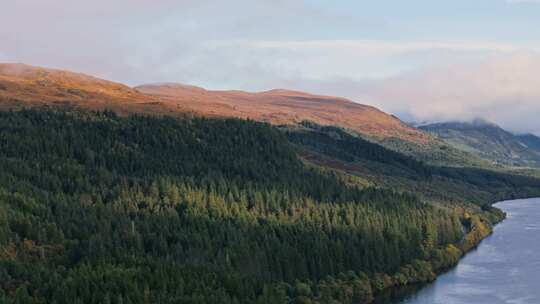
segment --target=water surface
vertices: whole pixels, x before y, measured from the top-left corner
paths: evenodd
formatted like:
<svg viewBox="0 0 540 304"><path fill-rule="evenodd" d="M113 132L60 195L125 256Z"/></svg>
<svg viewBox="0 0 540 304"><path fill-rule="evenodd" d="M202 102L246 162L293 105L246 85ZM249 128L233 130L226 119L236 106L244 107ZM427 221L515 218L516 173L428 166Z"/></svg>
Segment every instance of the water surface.
<svg viewBox="0 0 540 304"><path fill-rule="evenodd" d="M442 275L432 284L428 285L417 292L400 300L395 300L388 303L412 304L540 304L540 199L528 199L502 202L494 205L507 213L508 217L505 221L495 227L494 234L483 241L478 248L467 255L461 260L457 267L447 273Z"/></svg>

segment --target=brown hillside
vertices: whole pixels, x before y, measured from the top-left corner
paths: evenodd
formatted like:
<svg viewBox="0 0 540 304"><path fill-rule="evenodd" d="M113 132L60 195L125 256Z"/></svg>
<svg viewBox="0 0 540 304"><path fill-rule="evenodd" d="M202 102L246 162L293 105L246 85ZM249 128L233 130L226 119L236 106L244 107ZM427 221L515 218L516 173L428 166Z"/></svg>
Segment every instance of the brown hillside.
<svg viewBox="0 0 540 304"><path fill-rule="evenodd" d="M174 84L157 84L135 87L139 91L157 98L164 103L176 106L179 110L200 113L204 115L229 116L244 118L268 122L274 124L292 124L307 120L313 121L322 125L337 125L345 128L352 129L367 135L379 138L395 137L410 141L423 143L431 140L429 136L424 133L405 124L398 119L373 107L359 104L343 98L314 95L308 93L285 90L273 90L264 92L254 93L239 91L211 91L196 87Z"/></svg>
<svg viewBox="0 0 540 304"><path fill-rule="evenodd" d="M286 90L274 90L256 93L237 91L211 91L196 87L176 84L161 84L145 85L134 88L82 74L58 70L35 67L22 64L0 64L0 108L19 108L44 105L69 106L93 109L112 109L122 113L139 113L176 115L187 112L209 116L248 118L275 124L292 124L308 120L324 125L335 125L351 129L376 138L385 138L394 137L418 143L425 143L432 140L430 136L401 122L400 120L373 107L355 103L344 98L314 95L306 93Z"/></svg>
<svg viewBox="0 0 540 304"><path fill-rule="evenodd" d="M127 86L82 74L65 71L30 66L22 64L0 64L0 108L19 108L31 106L50 105L83 107L93 109L104 109L108 108L123 112L143 112L153 110L155 102L152 97L146 96Z"/></svg>

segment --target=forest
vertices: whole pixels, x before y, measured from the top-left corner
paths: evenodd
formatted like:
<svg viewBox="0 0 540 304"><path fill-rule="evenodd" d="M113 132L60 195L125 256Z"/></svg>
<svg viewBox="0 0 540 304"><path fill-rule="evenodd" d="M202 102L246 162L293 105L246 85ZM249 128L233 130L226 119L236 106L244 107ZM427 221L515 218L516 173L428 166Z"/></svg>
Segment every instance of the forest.
<svg viewBox="0 0 540 304"><path fill-rule="evenodd" d="M111 111L95 112L78 110L34 109L0 112L0 299L0 303L347 303L370 303L377 293L391 286L431 281L438 272L455 264L461 255L488 233L493 222L503 216L485 205L478 214L464 212L462 207L435 205L410 192L376 187L367 187L344 181L342 173L307 164L297 157L297 144L316 144L336 156L351 161L362 155L367 159L394 164L414 173L418 180L430 180L434 175L467 180L479 187L504 183L505 187L537 187L540 183L531 177L514 180L503 174L453 168L434 168L395 152L351 138L334 147L329 141L331 137L293 135L267 124L246 120L191 117L173 118L138 116L121 117Z"/></svg>

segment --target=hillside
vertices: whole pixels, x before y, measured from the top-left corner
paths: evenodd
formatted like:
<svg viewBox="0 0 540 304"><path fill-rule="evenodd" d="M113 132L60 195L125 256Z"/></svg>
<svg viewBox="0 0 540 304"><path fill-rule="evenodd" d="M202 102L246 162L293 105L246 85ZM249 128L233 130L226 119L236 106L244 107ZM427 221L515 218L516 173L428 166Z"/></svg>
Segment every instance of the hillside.
<svg viewBox="0 0 540 304"><path fill-rule="evenodd" d="M535 184L534 180L524 176L520 176L478 168L436 166L417 161L415 157L402 154L366 140L342 129L306 123L299 127L293 128L283 128L289 139L297 148L299 156L306 162L345 173L357 182L401 191L414 193L423 199L436 205L459 204L464 204L470 208L470 203L477 205L482 205L488 202L531 192L538 193L536 189L540 184ZM520 191L515 190L521 186Z"/></svg>
<svg viewBox="0 0 540 304"><path fill-rule="evenodd" d="M309 299L322 304L336 299L343 303L369 303L376 292L393 285L433 280L435 272L455 262L461 253L456 244L463 236L460 210L430 206L413 195L385 189L365 188L344 181L335 173L323 171L302 163L284 134L271 126L253 121L191 118L177 119L135 116L120 117L111 112L102 113L25 110L0 114L0 217L0 303L238 303L304 303ZM391 157L399 161L401 156L391 153ZM355 293L344 294L345 289Z"/></svg>
<svg viewBox="0 0 540 304"><path fill-rule="evenodd" d="M4 109L46 105L77 107L100 110L111 109L121 113L140 113L178 116L187 113L208 116L247 118L277 124L295 124L307 119L323 125L334 125L353 130L377 139L395 138L419 144L424 144L433 140L430 136L405 124L398 119L375 108L353 102L344 98L314 95L306 93L286 90L274 90L257 93L238 91L211 91L196 87L176 84L167 84L145 85L134 88L82 74L59 70L36 67L20 64L0 64L0 107Z"/></svg>
<svg viewBox="0 0 540 304"><path fill-rule="evenodd" d="M359 104L343 98L326 96L313 95L308 93L286 90L274 90L256 93L252 93L241 91L212 91L201 88L176 84L156 84L139 86L134 89L157 98L161 101L172 104L184 111L199 113L204 115L247 118L279 125L288 124L295 124L308 120L323 125L336 125L348 129L354 130L365 135L379 139L390 138L396 138L417 143L425 143L430 142L431 138L422 132L408 126L395 117L387 114L373 107Z"/></svg>
<svg viewBox="0 0 540 304"><path fill-rule="evenodd" d="M454 265L460 257L491 232L492 225L504 216L488 205L496 199L538 194L540 180L481 170L430 167L414 159L365 140L340 128L305 123L298 127L277 127L249 120L188 117L120 116L111 111L95 112L77 110L33 109L0 112L0 218L0 302L5 303L277 303L370 303L375 295L390 287L432 281L438 273Z"/></svg>
<svg viewBox="0 0 540 304"><path fill-rule="evenodd" d="M505 130L494 124L479 120L470 123L464 122L452 122L432 124L421 126L420 129L433 133L453 146L464 151L472 153L489 160L496 164L511 166L515 166L536 167L540 166L540 151L539 147L540 139L533 135L529 135L519 136Z"/></svg>
<svg viewBox="0 0 540 304"><path fill-rule="evenodd" d="M15 108L44 105L51 105L74 106L95 109L113 108L134 110L138 104L144 108L144 104L152 99L124 85L100 79L87 75L65 71L30 66L22 64L0 64L0 108Z"/></svg>

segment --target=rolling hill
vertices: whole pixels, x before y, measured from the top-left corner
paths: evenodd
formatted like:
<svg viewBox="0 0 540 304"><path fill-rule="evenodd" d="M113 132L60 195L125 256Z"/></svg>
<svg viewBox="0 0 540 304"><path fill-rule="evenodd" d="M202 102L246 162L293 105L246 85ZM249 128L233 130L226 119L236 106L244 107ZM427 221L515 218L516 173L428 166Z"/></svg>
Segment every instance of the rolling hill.
<svg viewBox="0 0 540 304"><path fill-rule="evenodd" d="M418 143L425 143L431 140L430 136L414 128L408 126L395 117L387 114L373 107L356 103L340 97L322 96L296 91L278 89L263 92L253 93L241 91L212 91L201 88L176 84L150 84L134 88L167 104L172 104L182 111L187 111L212 116L221 116L247 118L279 125L288 124L297 124L303 121L308 120L323 125L334 125L353 130L365 135L379 139L390 138L397 138Z"/></svg>
<svg viewBox="0 0 540 304"><path fill-rule="evenodd" d="M540 167L540 138L533 135L516 135L499 127L498 125L481 120L476 120L472 122L450 122L425 125L419 128L438 136L458 149L475 154L496 164L513 166Z"/></svg>
<svg viewBox="0 0 540 304"><path fill-rule="evenodd" d="M98 108L121 105L127 108L134 104L149 101L147 97L125 85L82 74L59 70L49 69L20 64L0 64L0 94L1 104L3 108L11 106L28 106L49 104L50 105L74 105L91 108Z"/></svg>

